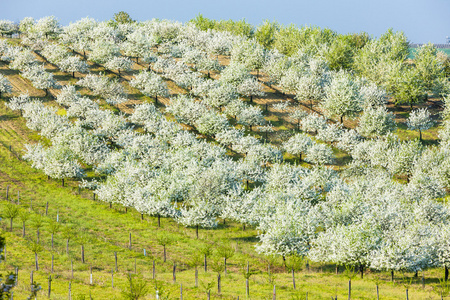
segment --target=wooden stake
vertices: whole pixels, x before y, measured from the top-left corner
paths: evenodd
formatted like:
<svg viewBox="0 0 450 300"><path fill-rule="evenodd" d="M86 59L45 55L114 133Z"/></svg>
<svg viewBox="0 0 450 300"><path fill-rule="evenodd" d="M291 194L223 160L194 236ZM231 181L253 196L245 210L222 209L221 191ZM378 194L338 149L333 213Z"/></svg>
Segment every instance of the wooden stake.
<svg viewBox="0 0 450 300"><path fill-rule="evenodd" d="M131 233L131 231L129 234L129 248L131 251L132 245Z"/></svg>
<svg viewBox="0 0 450 300"><path fill-rule="evenodd" d="M49 275L48 280L48 298L50 298L51 294L51 282L52 280L51 275Z"/></svg>
<svg viewBox="0 0 450 300"><path fill-rule="evenodd" d="M174 262L173 269L173 283L176 283L176 265Z"/></svg>
<svg viewBox="0 0 450 300"><path fill-rule="evenodd" d="M195 271L195 287L198 287L198 270L196 266Z"/></svg>
<svg viewBox="0 0 450 300"><path fill-rule="evenodd" d="M117 273L118 271L118 265L117 252L114 252L115 260L115 269Z"/></svg>
<svg viewBox="0 0 450 300"><path fill-rule="evenodd" d="M46 213L45 213L47 217L48 213L48 207L49 203L47 200L46 205Z"/></svg>
<svg viewBox="0 0 450 300"><path fill-rule="evenodd" d="M153 260L152 275L152 279L155 279L156 274L155 261L156 260Z"/></svg>
<svg viewBox="0 0 450 300"><path fill-rule="evenodd" d="M348 300L351 300L351 279L349 279L348 288Z"/></svg>

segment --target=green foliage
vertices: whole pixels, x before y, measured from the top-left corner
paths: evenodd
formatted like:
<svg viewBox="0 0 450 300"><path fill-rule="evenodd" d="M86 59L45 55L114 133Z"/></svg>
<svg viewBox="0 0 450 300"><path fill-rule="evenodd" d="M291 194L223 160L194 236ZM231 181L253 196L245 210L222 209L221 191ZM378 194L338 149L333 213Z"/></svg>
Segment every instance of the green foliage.
<svg viewBox="0 0 450 300"><path fill-rule="evenodd" d="M440 294L441 298L446 297L450 295L450 281L446 281L444 278L439 278L439 283L435 288L434 286L434 290L439 296Z"/></svg>
<svg viewBox="0 0 450 300"><path fill-rule="evenodd" d="M211 244L204 244L200 249L200 254L201 252L204 256L209 257L213 252L213 245Z"/></svg>
<svg viewBox="0 0 450 300"><path fill-rule="evenodd" d="M123 11L121 11L119 12L114 14L114 21L118 24L127 24L135 22L136 21L132 20L129 14Z"/></svg>
<svg viewBox="0 0 450 300"><path fill-rule="evenodd" d="M253 37L254 31L254 26L250 24L244 19L238 21L230 20L232 19L228 20L222 20L218 21L215 25L215 29L219 31L227 31L235 35L242 36L249 38Z"/></svg>
<svg viewBox="0 0 450 300"><path fill-rule="evenodd" d="M16 205L12 204L13 203L8 203L5 208L4 212L2 213L3 217L10 219L11 225L10 231L11 230L12 232L12 220L18 216L19 214L19 210Z"/></svg>
<svg viewBox="0 0 450 300"><path fill-rule="evenodd" d="M275 42L273 43L273 47L283 54L290 56L298 52L299 46L298 42L301 37L301 31L293 24L288 25L290 26L285 27L281 27L279 31L275 34Z"/></svg>
<svg viewBox="0 0 450 300"><path fill-rule="evenodd" d="M304 264L304 257L297 255L291 255L286 258L286 266L290 269L292 269L296 271L300 271L302 268Z"/></svg>
<svg viewBox="0 0 450 300"><path fill-rule="evenodd" d="M37 230L44 226L45 220L43 216L38 214L32 218L32 227L36 229Z"/></svg>
<svg viewBox="0 0 450 300"><path fill-rule="evenodd" d="M224 271L225 267L224 263L223 262L222 257L218 256L214 256L212 260L212 263L210 264L213 271L219 274Z"/></svg>
<svg viewBox="0 0 450 300"><path fill-rule="evenodd" d="M128 274L127 279L128 283L126 287L126 290L122 291L122 295L124 299L131 300L136 300L140 299L145 298L145 296L149 294L150 290L147 283L142 276L140 276L132 274Z"/></svg>
<svg viewBox="0 0 450 300"><path fill-rule="evenodd" d="M158 296L160 300L164 300L177 299L173 297L171 297L171 293L168 288L169 287L165 286L163 281L160 281L154 280L154 287L155 291Z"/></svg>
<svg viewBox="0 0 450 300"><path fill-rule="evenodd" d="M176 242L175 238L171 235L168 233L159 233L157 236L157 241L159 245L164 246L170 245Z"/></svg>
<svg viewBox="0 0 450 300"><path fill-rule="evenodd" d="M414 61L416 71L417 69L419 79L425 90L432 90L435 80L443 77L444 73L444 66L440 59L438 58L437 53L438 53L437 49L433 44L429 43L429 44L424 45L417 50Z"/></svg>
<svg viewBox="0 0 450 300"><path fill-rule="evenodd" d="M418 71L412 67L408 67L399 75L398 82L397 86L393 93L393 95L396 101L396 104L407 104L411 105L419 103L424 101L425 90L423 85Z"/></svg>
<svg viewBox="0 0 450 300"><path fill-rule="evenodd" d="M215 283L216 282L212 281L210 282L206 282L208 283L202 282L200 282L203 289L206 293L207 295L210 292L213 287L214 287Z"/></svg>
<svg viewBox="0 0 450 300"><path fill-rule="evenodd" d="M206 18L202 14L198 14L195 18L190 20L189 22L194 24L198 28L201 30L206 30L213 29L219 31L227 31L235 35L242 36L250 38L254 35L254 26L250 24L244 19L237 21L231 20L219 20L219 21Z"/></svg>
<svg viewBox="0 0 450 300"><path fill-rule="evenodd" d="M259 43L264 47L268 49L272 49L274 44L276 35L277 33L280 29L280 25L275 21L272 22L268 20L265 20L263 24L257 27L255 34L255 38L257 41Z"/></svg>
<svg viewBox="0 0 450 300"><path fill-rule="evenodd" d="M39 253L43 251L44 250L43 246L38 243L34 242L31 242L28 246L31 252L32 251L34 253Z"/></svg>
<svg viewBox="0 0 450 300"><path fill-rule="evenodd" d="M199 266L203 263L203 259L202 256L196 253L197 254L192 255L188 261L188 265L195 268Z"/></svg>
<svg viewBox="0 0 450 300"><path fill-rule="evenodd" d="M218 248L217 249L217 253L219 257L222 257L226 259L232 258L235 253L235 251L231 246L223 244L221 246L220 244Z"/></svg>
<svg viewBox="0 0 450 300"><path fill-rule="evenodd" d="M215 25L216 25L216 21L211 19L205 18L202 14L198 14L195 18L190 20L189 22L194 24L197 28L201 30L206 31L209 29L214 29Z"/></svg>
<svg viewBox="0 0 450 300"><path fill-rule="evenodd" d="M349 280L350 278L350 280L355 278L357 274L357 272L355 270L355 266L353 265L345 265L345 269L344 274Z"/></svg>

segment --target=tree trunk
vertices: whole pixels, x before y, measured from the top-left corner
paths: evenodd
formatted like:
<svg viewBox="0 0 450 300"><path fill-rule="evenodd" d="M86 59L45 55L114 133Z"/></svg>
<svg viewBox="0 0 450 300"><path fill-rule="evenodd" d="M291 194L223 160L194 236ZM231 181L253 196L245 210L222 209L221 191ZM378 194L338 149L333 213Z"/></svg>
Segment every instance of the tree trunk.
<svg viewBox="0 0 450 300"><path fill-rule="evenodd" d="M220 295L221 291L221 276L219 272L217 279L218 281L218 292Z"/></svg>
<svg viewBox="0 0 450 300"><path fill-rule="evenodd" d="M207 271L207 256L208 255L204 254L204 269L206 273Z"/></svg>
<svg viewBox="0 0 450 300"><path fill-rule="evenodd" d="M39 269L38 259L38 255L36 251L35 254L35 267L37 272Z"/></svg>
<svg viewBox="0 0 450 300"><path fill-rule="evenodd" d="M62 180L62 187L64 187L64 177Z"/></svg>
<svg viewBox="0 0 450 300"><path fill-rule="evenodd" d="M10 218L10 230L12 233L13 229L13 218Z"/></svg>
<svg viewBox="0 0 450 300"><path fill-rule="evenodd" d="M197 223L196 228L196 237L198 240L199 236L199 226Z"/></svg>
<svg viewBox="0 0 450 300"><path fill-rule="evenodd" d="M158 102L158 97L159 96L155 95L155 104L159 103Z"/></svg>
<svg viewBox="0 0 450 300"><path fill-rule="evenodd" d="M68 256L69 254L69 239L67 239L66 246L66 252Z"/></svg>
<svg viewBox="0 0 450 300"><path fill-rule="evenodd" d="M72 72L72 78L75 78L75 72Z"/></svg>
<svg viewBox="0 0 450 300"><path fill-rule="evenodd" d="M156 271L155 260L153 260L152 271L152 278L155 279L156 275Z"/></svg>
<svg viewBox="0 0 450 300"><path fill-rule="evenodd" d="M166 262L166 245L163 245L163 250L164 254L163 252L164 258L164 262Z"/></svg>
<svg viewBox="0 0 450 300"><path fill-rule="evenodd" d="M362 264L360 264L360 271L361 279L363 279L364 271L364 265Z"/></svg>
<svg viewBox="0 0 450 300"><path fill-rule="evenodd" d="M25 222L23 222L22 235L23 239L24 238L26 233L25 230L26 230L25 226Z"/></svg>
<svg viewBox="0 0 450 300"><path fill-rule="evenodd" d="M224 261L224 274L226 277L227 273L227 259L225 256Z"/></svg>
<svg viewBox="0 0 450 300"><path fill-rule="evenodd" d="M391 282L395 281L394 280L394 270L391 270Z"/></svg>
<svg viewBox="0 0 450 300"><path fill-rule="evenodd" d="M343 124L343 121L344 115L341 115L340 119L340 123Z"/></svg>
<svg viewBox="0 0 450 300"><path fill-rule="evenodd" d="M158 228L162 227L160 225L160 216L158 213L157 218L158 216Z"/></svg>
<svg viewBox="0 0 450 300"><path fill-rule="evenodd" d="M349 279L348 288L348 300L352 299L351 298L351 279Z"/></svg>
<svg viewBox="0 0 450 300"><path fill-rule="evenodd" d="M54 233L52 233L51 236L51 247L53 250L54 246Z"/></svg>
<svg viewBox="0 0 450 300"><path fill-rule="evenodd" d="M173 282L175 285L176 281L176 265L174 262L173 267Z"/></svg>
<svg viewBox="0 0 450 300"><path fill-rule="evenodd" d="M294 268L291 269L292 273L292 278L293 284L293 288L296 289L295 276Z"/></svg>
<svg viewBox="0 0 450 300"><path fill-rule="evenodd" d="M444 272L445 270L445 278L444 276L446 283L448 281L449 273L448 267L447 266L443 267L445 268Z"/></svg>
<svg viewBox="0 0 450 300"><path fill-rule="evenodd" d="M339 265L336 264L335 269L335 274L337 275L339 272Z"/></svg>
<svg viewBox="0 0 450 300"><path fill-rule="evenodd" d="M84 245L81 245L81 258L83 265L85 262L84 249Z"/></svg>
<svg viewBox="0 0 450 300"><path fill-rule="evenodd" d="M41 242L40 241L40 231L38 227L37 229L37 243Z"/></svg>
<svg viewBox="0 0 450 300"><path fill-rule="evenodd" d="M246 294L248 298L249 296L249 279L246 279Z"/></svg>
<svg viewBox="0 0 450 300"><path fill-rule="evenodd" d="M195 269L195 287L198 287L198 270L196 266Z"/></svg>
<svg viewBox="0 0 450 300"><path fill-rule="evenodd" d="M419 140L422 141L422 133L420 129L419 130Z"/></svg>

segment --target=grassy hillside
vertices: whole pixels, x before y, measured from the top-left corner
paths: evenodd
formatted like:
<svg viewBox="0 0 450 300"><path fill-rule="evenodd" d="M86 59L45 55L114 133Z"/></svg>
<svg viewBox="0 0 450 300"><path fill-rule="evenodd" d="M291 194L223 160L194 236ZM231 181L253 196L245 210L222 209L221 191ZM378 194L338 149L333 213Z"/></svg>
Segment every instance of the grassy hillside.
<svg viewBox="0 0 450 300"><path fill-rule="evenodd" d="M0 104L0 211L4 215L8 208L15 207L29 219L13 218L12 233L9 229L10 219L4 218L1 222L1 233L7 238L6 261L0 265L0 274L19 268L19 280L14 292L15 299L25 299L30 289L30 274L35 268L35 255L32 247L37 240L37 227L39 227L39 243L42 247L38 253L39 271L34 271L34 280L41 284L42 288L37 298L46 298L48 293L48 277L52 276L51 299L67 299L70 285L72 299L124 299L122 292L128 290L127 275L136 273L142 276L150 293L143 299L155 299L155 286L164 293L170 293L169 299L180 299L180 283L182 287L184 299L206 299L206 291L211 290L211 299L246 299L246 270L249 265L250 299L272 299L275 285L277 299L306 299L323 299L348 297L348 283L351 278L352 299L372 299L376 297L376 287L378 283L381 299L404 299L407 288L411 299L437 299L440 288L439 279L443 270L427 270L416 278L411 274L395 274L395 282L390 282L390 273L369 273L362 279L350 270L345 270L341 265L337 275L335 265L310 264L305 261L294 270L296 286L294 290L289 257L286 268L281 258L270 259L255 252L258 232L253 228L243 228L238 224L228 222L222 223L214 230L201 230L198 240L194 229L185 228L168 219L163 219L160 228L156 218L141 215L135 211L94 201L91 191L78 189L78 182L68 182L67 187L61 187L59 181L51 180L22 160L24 144L42 140L40 136L26 127L25 121L18 112L13 112L6 107L7 98L3 98ZM9 70L6 64L0 63L0 72L8 77L14 87L14 96L26 91L50 105L57 105L51 97L45 97L43 91L34 88L15 71ZM282 142L276 132L296 127L288 121L285 113L270 108L266 116L277 127L268 139L275 144ZM133 71L124 74L121 80L130 93L131 101L118 106L124 112L128 112L131 104L151 100L129 86L127 82L143 66L135 65ZM267 96L253 100L258 105L272 104L290 98L266 86ZM222 269L223 257L219 257L218 250L224 245L234 250L234 255L227 260L227 276ZM76 81L50 64L46 64L46 68L54 73L61 85ZM392 107L400 123L409 112L405 107ZM435 141L437 125L423 136L426 140ZM338 152L337 166L343 165L349 158L346 153ZM209 248L211 253L208 258L208 269L205 273L202 252ZM402 135L406 137L417 137L418 133L410 131L400 126ZM184 92L172 82L168 82L172 95ZM163 237L169 237L166 247L166 262L163 257L164 249ZM102 71L101 67L90 64L92 73ZM221 273L221 293L217 288L217 276ZM197 265L199 281L197 288L195 282L195 265ZM346 120L346 127L356 127L356 122ZM153 278L153 261L156 268L156 282ZM84 247L85 263L82 262L81 251ZM89 96L88 90L81 90L82 94ZM172 276L176 264L176 281ZM50 245L53 231L54 246ZM23 221L26 229L23 238ZM5 200L7 188L9 201ZM115 252L118 264L116 272ZM90 285L90 269L93 281ZM426 285L422 286L422 274ZM169 99L161 99L162 104Z"/></svg>

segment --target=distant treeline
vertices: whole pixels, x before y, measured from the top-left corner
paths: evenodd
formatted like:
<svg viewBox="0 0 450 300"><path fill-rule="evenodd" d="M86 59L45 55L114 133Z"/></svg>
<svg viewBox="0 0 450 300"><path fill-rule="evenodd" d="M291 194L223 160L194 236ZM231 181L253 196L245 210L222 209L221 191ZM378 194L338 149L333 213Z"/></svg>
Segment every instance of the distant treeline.
<svg viewBox="0 0 450 300"><path fill-rule="evenodd" d="M450 43L445 43L447 44L434 44L433 43L434 47L441 49L450 49ZM410 47L413 48L418 48L424 45L425 44L419 44L414 43L410 44Z"/></svg>

